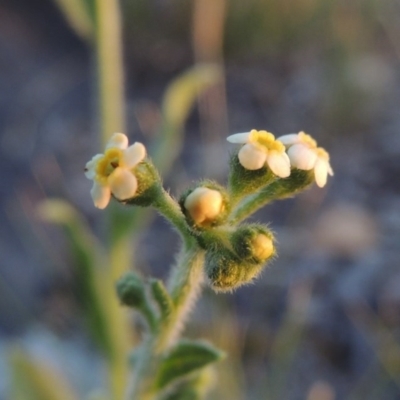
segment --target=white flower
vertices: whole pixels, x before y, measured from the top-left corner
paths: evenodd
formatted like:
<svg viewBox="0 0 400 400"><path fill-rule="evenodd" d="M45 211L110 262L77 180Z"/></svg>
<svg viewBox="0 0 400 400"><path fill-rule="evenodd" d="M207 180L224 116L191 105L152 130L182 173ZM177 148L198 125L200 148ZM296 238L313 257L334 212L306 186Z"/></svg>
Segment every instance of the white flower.
<svg viewBox="0 0 400 400"><path fill-rule="evenodd" d="M282 136L278 138L287 148L287 153L290 159L291 165L296 168L304 170L310 170L314 169L315 180L318 186L321 187L325 186L328 174L333 176L333 172L329 160L330 158L328 153L322 148L317 146L317 142L309 135L302 131L297 134L290 134Z"/></svg>
<svg viewBox="0 0 400 400"><path fill-rule="evenodd" d="M220 192L216 190L205 187L198 187L189 194L185 200L184 205L185 208L189 213L196 225L205 225L211 222L216 219L223 209L223 198Z"/></svg>
<svg viewBox="0 0 400 400"><path fill-rule="evenodd" d="M137 188L137 180L132 169L146 157L146 150L143 144L137 142L128 147L128 139L126 135L121 133L114 133L108 142L104 154L96 154L86 165L85 170L85 174L87 178L93 180L93 186L91 190L91 194L94 204L98 208L103 209L108 205L112 193L118 200L127 200L135 195Z"/></svg>
<svg viewBox="0 0 400 400"><path fill-rule="evenodd" d="M266 164L274 174L282 178L287 178L290 174L290 161L288 156L285 151L285 146L275 138L273 134L266 131L251 130L250 132L234 134L228 137L227 140L232 143L236 143L245 144L239 151L238 156L240 164L246 169L251 170L257 170L261 168Z"/></svg>

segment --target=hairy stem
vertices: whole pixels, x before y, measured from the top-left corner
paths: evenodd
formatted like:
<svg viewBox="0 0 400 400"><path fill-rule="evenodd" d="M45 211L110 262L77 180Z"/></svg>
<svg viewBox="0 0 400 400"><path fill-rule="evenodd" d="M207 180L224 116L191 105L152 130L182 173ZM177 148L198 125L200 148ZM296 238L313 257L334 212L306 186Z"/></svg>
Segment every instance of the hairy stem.
<svg viewBox="0 0 400 400"><path fill-rule="evenodd" d="M169 291L174 303L175 308L172 314L168 320L156 333L148 336L141 350L140 358L135 366L134 375L132 378L127 399L132 400L151 400L156 394L152 387L152 380L157 366L153 365L158 355L169 348L177 340L189 313L193 308L194 304L200 293L203 281L203 273L204 251L199 248L193 239L189 245L184 246L178 257L176 265L171 274L169 282Z"/></svg>
<svg viewBox="0 0 400 400"><path fill-rule="evenodd" d="M204 278L203 272L204 258L204 251L197 246L197 244L193 244L191 247L182 249L181 253L179 254L176 266L172 271L168 284L168 288L172 298L175 308L173 313L159 335L157 345L157 353L168 347L175 342L183 328L189 313L193 308L196 301L201 291Z"/></svg>
<svg viewBox="0 0 400 400"><path fill-rule="evenodd" d="M191 231L186 222L185 216L182 212L178 203L172 198L170 194L163 189L154 206L176 229L180 235L185 246L188 247L192 246L194 239L192 235Z"/></svg>

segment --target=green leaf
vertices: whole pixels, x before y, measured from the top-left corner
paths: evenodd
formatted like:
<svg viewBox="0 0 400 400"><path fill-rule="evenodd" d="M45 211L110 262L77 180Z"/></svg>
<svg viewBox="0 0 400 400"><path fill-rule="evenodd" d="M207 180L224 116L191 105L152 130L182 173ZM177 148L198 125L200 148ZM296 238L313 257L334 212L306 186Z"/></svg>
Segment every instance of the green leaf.
<svg viewBox="0 0 400 400"><path fill-rule="evenodd" d="M157 279L152 279L150 282L150 286L153 297L156 302L161 315L161 319L165 321L170 317L173 311L174 307L172 299L164 285L163 282Z"/></svg>
<svg viewBox="0 0 400 400"><path fill-rule="evenodd" d="M80 36L85 40L89 40L93 37L94 31L94 21L91 15L88 2L81 0L54 0L64 14L67 20L71 26L76 32Z"/></svg>
<svg viewBox="0 0 400 400"><path fill-rule="evenodd" d="M105 260L102 247L90 230L82 216L69 204L62 200L54 199L44 201L37 207L37 212L40 218L48 222L61 225L65 230L75 261L78 290L79 300L84 311L84 315L89 328L95 340L107 356L112 356L113 350L113 346L108 326L108 319L106 313L107 308L104 306L106 286L110 284L106 272L101 267L101 259ZM113 293L113 285L111 287Z"/></svg>
<svg viewBox="0 0 400 400"><path fill-rule="evenodd" d="M169 170L178 154L180 153L183 139L183 126L194 103L199 95L205 90L219 81L222 75L221 69L217 65L205 64L193 67L180 75L169 85L164 95L162 106L163 121L160 133L155 147L151 153L154 164L162 171Z"/></svg>
<svg viewBox="0 0 400 400"><path fill-rule="evenodd" d="M36 361L21 349L14 349L11 354L10 361L13 379L12 384L12 398L15 400L77 400L77 397L64 379L52 368Z"/></svg>
<svg viewBox="0 0 400 400"><path fill-rule="evenodd" d="M160 361L160 365L156 380L156 387L159 389L163 388L174 381L184 377L193 372L201 369L210 364L220 360L224 357L224 353L214 347L210 344L206 342L182 340Z"/></svg>
<svg viewBox="0 0 400 400"><path fill-rule="evenodd" d="M172 387L167 389L165 394L161 395L160 400L200 400L205 399L210 390L215 386L215 372L212 367L204 368L198 372L193 373L189 379L185 379Z"/></svg>

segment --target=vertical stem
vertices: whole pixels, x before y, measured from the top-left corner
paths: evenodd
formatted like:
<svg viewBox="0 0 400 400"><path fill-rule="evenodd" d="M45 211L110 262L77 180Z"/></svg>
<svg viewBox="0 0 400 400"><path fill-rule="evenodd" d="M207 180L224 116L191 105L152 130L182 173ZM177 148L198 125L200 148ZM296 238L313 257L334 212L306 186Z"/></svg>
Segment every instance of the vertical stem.
<svg viewBox="0 0 400 400"><path fill-rule="evenodd" d="M187 247L183 248L181 253L178 258L178 262L171 274L168 284L168 288L175 306L175 310L168 323L160 334L158 339L157 348L158 352L170 346L177 339L183 328L188 316L200 294L204 280L204 274L203 270L204 262L204 251L195 244L191 247Z"/></svg>
<svg viewBox="0 0 400 400"><path fill-rule="evenodd" d="M118 0L96 0L96 11L97 15L96 34L97 56L99 87L99 94L102 140L103 146L113 132L125 132L124 82L122 44L121 39L121 19Z"/></svg>
<svg viewBox="0 0 400 400"><path fill-rule="evenodd" d="M112 132L125 132L124 83L121 30L121 19L118 0L96 0L96 53L99 103L99 111L101 131L101 141L104 146ZM126 237L122 237L117 243L113 243L110 249L110 285L107 291L109 296L107 313L113 342L113 355L109 362L112 398L116 400L122 399L126 383L128 368L126 357L129 347L128 331L126 312L120 306L114 294L114 280L120 276L120 272L128 269L131 259ZM109 214L108 224L114 224L114 221Z"/></svg>
<svg viewBox="0 0 400 400"><path fill-rule="evenodd" d="M131 400L146 399L152 399L155 395L153 387L151 389L153 369L151 365L157 355L164 351L173 344L178 337L183 327L187 317L200 293L203 281L203 273L204 251L198 247L196 243L192 243L192 246L183 248L176 265L171 275L169 283L169 291L174 301L175 309L169 320L155 336L149 336L143 346L140 359L135 369L131 382L127 399Z"/></svg>

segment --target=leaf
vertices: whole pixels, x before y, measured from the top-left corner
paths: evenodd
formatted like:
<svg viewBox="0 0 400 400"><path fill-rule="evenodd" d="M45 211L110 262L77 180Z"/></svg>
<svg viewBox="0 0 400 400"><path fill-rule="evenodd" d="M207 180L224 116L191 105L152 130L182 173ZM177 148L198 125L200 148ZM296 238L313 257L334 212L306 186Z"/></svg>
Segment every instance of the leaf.
<svg viewBox="0 0 400 400"><path fill-rule="evenodd" d="M161 315L161 320L167 320L173 312L174 307L172 299L164 285L163 282L157 279L152 279L150 282L150 286L153 297L156 302Z"/></svg>
<svg viewBox="0 0 400 400"><path fill-rule="evenodd" d="M216 83L221 77L221 72L219 67L211 64L203 64L191 68L173 81L168 87L164 96L162 108L163 114L168 123L174 126L178 126L182 125L188 114L196 98L203 90Z"/></svg>
<svg viewBox="0 0 400 400"><path fill-rule="evenodd" d="M163 121L159 138L151 154L155 165L162 171L169 170L178 154L180 153L183 139L183 125L197 97L205 90L218 82L221 78L222 74L221 70L218 66L209 64L203 64L191 68L176 78L168 87L164 95L162 106Z"/></svg>
<svg viewBox="0 0 400 400"><path fill-rule="evenodd" d="M205 399L210 390L215 386L215 373L214 368L208 367L204 368L198 372L191 375L190 379L186 379L180 382L172 387L167 389L165 394L161 396L159 400L200 400Z"/></svg>
<svg viewBox="0 0 400 400"><path fill-rule="evenodd" d="M11 354L11 363L13 379L12 392L12 398L16 400L76 400L77 397L69 386L57 372L52 368L36 361L21 349L14 349Z"/></svg>
<svg viewBox="0 0 400 400"><path fill-rule="evenodd" d="M71 249L76 261L76 270L79 300L83 308L85 317L89 328L93 336L101 348L108 356L112 356L113 348L112 341L108 327L108 319L106 313L106 307L104 306L106 286L110 284L106 274L100 267L100 260L104 259L103 250L100 244L92 233L81 215L69 204L62 200L54 199L44 201L37 207L37 212L40 218L45 221L61 225L65 230Z"/></svg>
<svg viewBox="0 0 400 400"><path fill-rule="evenodd" d="M177 379L184 377L193 372L201 369L210 364L220 360L225 356L223 352L215 348L210 344L206 342L197 341L181 340L160 362L159 370L156 379L156 387L159 389L163 388Z"/></svg>
<svg viewBox="0 0 400 400"><path fill-rule="evenodd" d="M54 0L65 15L66 19L79 36L86 40L92 39L94 32L94 21L90 14L87 2L83 0Z"/></svg>

